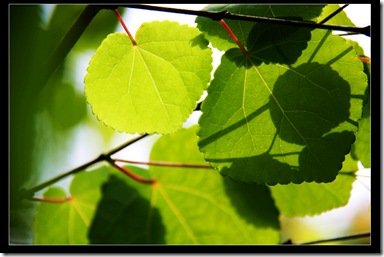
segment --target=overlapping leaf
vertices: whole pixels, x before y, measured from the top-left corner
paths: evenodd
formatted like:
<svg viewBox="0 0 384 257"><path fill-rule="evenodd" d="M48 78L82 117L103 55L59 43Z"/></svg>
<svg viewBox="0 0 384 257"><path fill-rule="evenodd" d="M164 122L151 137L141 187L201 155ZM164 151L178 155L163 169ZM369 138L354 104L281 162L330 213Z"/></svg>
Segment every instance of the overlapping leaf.
<svg viewBox="0 0 384 257"><path fill-rule="evenodd" d="M158 22L144 23L139 29L136 36L137 45L133 45L125 33L112 33L103 42L90 62L85 79L85 90L87 99L98 118L108 125L118 130L130 133L137 132L152 132L169 133L175 131L189 115L192 112L208 83L212 66L211 50L207 47L208 43L201 35L197 29L173 22L166 21Z"/></svg>
<svg viewBox="0 0 384 257"><path fill-rule="evenodd" d="M212 169L197 169L158 167L151 166L149 172L152 178L158 180L153 186L143 185L124 179L130 188L118 190L112 183L104 185L104 194L95 216L95 221L92 226L90 236L94 238L94 242L102 242L104 238L107 242L114 243L107 238L115 238L120 243L115 234L120 235L125 239L124 243L151 243L184 244L274 244L279 242L279 231L278 212L274 205L269 190L266 186L249 186L235 183L228 179L224 179ZM196 128L187 130L183 129L171 135L162 136L155 144L151 153L151 160L156 160L186 163L205 164L203 157L198 151L197 147ZM136 168L135 172L143 175L147 172ZM109 220L103 226L101 220ZM114 185L121 184L115 180ZM121 235L124 230L126 235ZM113 195L112 191L118 192Z"/></svg>
<svg viewBox="0 0 384 257"><path fill-rule="evenodd" d="M208 5L204 10L215 12L227 11L233 14L239 14L252 16L271 17L297 20L315 20L320 15L324 5L261 5L228 4L224 5ZM211 42L214 47L224 51L237 46L226 32L216 21L203 17L197 17L196 22L199 29L203 32L205 37ZM255 25L255 22L251 22L238 20L226 20L226 22L237 36L241 42L245 43L248 39L249 34ZM280 33L285 33L287 29L290 30L293 28L287 27L277 27L263 23L256 23L256 27L262 30L267 29L275 29L274 36L284 36ZM274 35L265 33L259 35L262 37L269 37ZM279 30L279 34L275 32Z"/></svg>
<svg viewBox="0 0 384 257"><path fill-rule="evenodd" d="M62 203L51 203L47 202L41 203L38 207L35 219L34 228L34 243L39 244L88 244L87 234L100 196L100 186L108 179L108 171L104 168L99 169L88 173L81 173L75 176L71 184L70 191L70 199ZM66 194L61 188L55 187L50 187L44 194L44 198L53 199L66 199Z"/></svg>
<svg viewBox="0 0 384 257"><path fill-rule="evenodd" d="M349 199L352 188L352 185L355 180L354 172L358 170L357 163L351 159L350 155L347 155L347 157L343 164L343 168L337 176L335 180L329 183L304 182L301 184L276 185L270 187L275 202L280 212L286 216L296 216L315 215L336 208L341 207L347 204Z"/></svg>
<svg viewBox="0 0 384 257"><path fill-rule="evenodd" d="M361 62L357 58L353 45L341 38L324 31L314 30L306 48L292 65L292 58L283 58L268 65L265 59L250 52L250 58L245 58L238 49L232 49L226 52L211 84L208 90L208 96L202 107L203 114L199 122L201 128L198 134L200 138L199 146L207 159L224 174L241 181L273 184L280 183L285 184L290 182L299 183L306 181L328 182L334 179L354 140L357 122L361 116L362 97L367 83ZM283 39L280 49L284 47L285 42Z"/></svg>

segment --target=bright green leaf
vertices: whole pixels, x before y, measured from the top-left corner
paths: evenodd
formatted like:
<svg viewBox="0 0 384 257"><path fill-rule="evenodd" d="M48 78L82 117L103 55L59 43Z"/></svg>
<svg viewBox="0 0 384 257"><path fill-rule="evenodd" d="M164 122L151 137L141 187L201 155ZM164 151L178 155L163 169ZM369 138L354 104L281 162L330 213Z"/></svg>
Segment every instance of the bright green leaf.
<svg viewBox="0 0 384 257"><path fill-rule="evenodd" d="M174 22L165 21L159 22L144 23L137 32L136 37L137 46L133 46L127 35L123 33L112 33L103 42L90 62L85 79L85 93L94 113L106 124L118 130L130 133L137 132L149 132L170 133L181 127L183 121L191 114L208 83L212 66L211 50L207 47L208 43L201 35L197 29L184 25L180 25Z"/></svg>
<svg viewBox="0 0 384 257"><path fill-rule="evenodd" d="M349 154L343 163L343 167L341 171L337 176L335 180L329 183L317 183L313 182L309 183L305 182L299 185L295 184L281 185L271 186L270 188L276 204L281 213L287 216L303 216L308 215L313 216L329 210L343 206L347 204L350 197L353 182L355 181L355 177L353 173L357 171L357 162L351 159Z"/></svg>
<svg viewBox="0 0 384 257"><path fill-rule="evenodd" d="M75 176L70 187L70 200L63 203L52 203L42 202L38 207L35 219L34 230L35 235L34 244L88 244L87 232L92 220L96 206L100 198L100 187L107 179L108 171L102 168L90 172L84 172ZM64 191L57 187L50 187L44 194L44 198L54 198L63 199L67 196Z"/></svg>
<svg viewBox="0 0 384 257"><path fill-rule="evenodd" d="M367 84L367 80L353 47L348 41L324 31L314 30L307 47L293 65L275 64L255 64L252 59L245 59L239 50L231 49L225 53L208 90L208 96L202 106L203 113L199 121L201 128L198 134L200 138L199 143L200 150L205 154L205 159L209 161L224 174L240 181L274 184L278 183L327 182L334 180L345 156L350 150L361 114L362 97Z"/></svg>
<svg viewBox="0 0 384 257"><path fill-rule="evenodd" d="M258 5L260 4L252 5L243 5L230 4L228 5L210 5L203 9L205 10L214 12L227 11L234 14L267 17L274 17L297 20L314 20L321 12L324 5ZM196 22L199 29L203 32L205 37L212 43L212 45L220 50L224 51L237 46L233 41L225 30L221 26L218 22L204 17L197 17ZM249 34L254 26L263 29L264 26L270 26L268 24L236 20L232 20L226 19L226 22L242 43L247 42ZM273 33L279 37L279 34L285 30L279 28L279 33Z"/></svg>

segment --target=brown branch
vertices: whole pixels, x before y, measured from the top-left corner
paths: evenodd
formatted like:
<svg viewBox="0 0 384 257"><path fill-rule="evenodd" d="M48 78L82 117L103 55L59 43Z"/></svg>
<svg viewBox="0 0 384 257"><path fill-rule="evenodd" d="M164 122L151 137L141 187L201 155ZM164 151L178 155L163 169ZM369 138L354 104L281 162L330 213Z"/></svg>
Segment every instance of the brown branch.
<svg viewBox="0 0 384 257"><path fill-rule="evenodd" d="M102 161L107 161L110 157L112 155L130 145L148 136L148 134L144 134L134 139L130 140L123 144L111 150L104 154L102 154L96 158L63 174L57 176L47 181L33 187L29 189L22 189L20 193L20 196L24 198L31 198L35 192L39 191L42 189L47 187L68 176L73 175L81 171L83 171L87 168L93 165Z"/></svg>

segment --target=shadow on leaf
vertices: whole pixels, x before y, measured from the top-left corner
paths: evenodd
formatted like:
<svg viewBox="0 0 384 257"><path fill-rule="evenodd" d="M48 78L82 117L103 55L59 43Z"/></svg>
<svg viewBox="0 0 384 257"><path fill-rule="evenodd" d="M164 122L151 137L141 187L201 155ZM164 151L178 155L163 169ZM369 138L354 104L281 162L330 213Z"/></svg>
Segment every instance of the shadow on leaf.
<svg viewBox="0 0 384 257"><path fill-rule="evenodd" d="M307 28L301 28L289 26L285 26L274 24L270 24L256 23L248 35L247 46L249 52L253 63L257 66L263 63L270 64L268 63L293 64L299 58L303 50L307 47L307 43L311 38L311 29Z"/></svg>
<svg viewBox="0 0 384 257"><path fill-rule="evenodd" d="M306 138L319 138L323 135L349 118L350 98L350 88L348 82L341 78L338 73L328 66L317 63L312 63L308 64L303 64L296 68L292 68L278 78L274 86L272 94L270 96L270 109L271 117L275 125L278 129L279 136L284 140L288 142L302 145L306 145Z"/></svg>
<svg viewBox="0 0 384 257"><path fill-rule="evenodd" d="M314 181L319 182L329 182L333 181L341 168L346 154L350 151L351 146L355 139L354 133L347 131L331 133L320 138L311 140L300 152L291 155L297 155L298 161L298 167L280 161L279 157L285 156L290 154L277 154L265 153L260 155L244 158L212 159L207 160L218 165L222 164L221 174L229 177L236 181L273 185L278 184L287 184L291 182L299 184L305 181L308 182ZM238 171L242 171L240 174Z"/></svg>
<svg viewBox="0 0 384 257"><path fill-rule="evenodd" d="M160 216L159 211L155 208L151 207L150 203L138 193L138 191L130 187L121 179L116 176L111 176L109 180L102 186L102 197L98 205L94 218L90 227L88 236L91 244L161 244L165 243L164 237L165 233L165 229Z"/></svg>

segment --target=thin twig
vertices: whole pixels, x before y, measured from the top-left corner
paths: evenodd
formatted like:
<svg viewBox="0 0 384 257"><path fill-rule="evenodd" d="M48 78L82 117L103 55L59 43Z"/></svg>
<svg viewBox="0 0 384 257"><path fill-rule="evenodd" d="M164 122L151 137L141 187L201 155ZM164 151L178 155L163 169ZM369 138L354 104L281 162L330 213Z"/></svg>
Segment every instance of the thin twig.
<svg viewBox="0 0 384 257"><path fill-rule="evenodd" d="M193 15L197 16L206 17L217 21L223 19L239 20L256 22L265 23L276 24L299 27L315 28L320 29L333 30L349 32L355 32L366 35L366 36L370 36L370 26L362 27L350 27L346 26L330 25L320 24L310 21L289 20L285 19L275 18L269 17L253 16L237 14L233 14L227 11L216 12L197 10L188 10L175 8L146 5L139 4L133 5L124 5L119 4L115 5L108 5L115 8L118 7L122 7L142 9L149 10L167 12L179 14Z"/></svg>
<svg viewBox="0 0 384 257"><path fill-rule="evenodd" d="M96 158L86 163L67 172L57 176L47 181L33 187L27 190L23 189L20 194L23 197L27 198L31 198L35 192L39 191L44 188L51 185L64 178L68 176L73 175L81 171L83 171L87 168L99 162L104 161L105 161L110 158L110 156L130 145L148 136L148 134L144 134L134 139L130 140L123 144L111 150L104 154L102 154Z"/></svg>
<svg viewBox="0 0 384 257"><path fill-rule="evenodd" d="M304 243L300 244L303 245L309 245L323 243L330 243L340 241L350 240L354 239L358 239L368 237L372 236L371 235L368 231L367 233L365 233L353 235L346 236L329 239L318 240Z"/></svg>
<svg viewBox="0 0 384 257"><path fill-rule="evenodd" d="M173 162L153 161L144 162L142 161L137 161L118 159L111 159L116 162L120 162L134 164L138 164L152 166L172 167L192 168L199 168L208 169L212 169L212 167L208 165L198 164L178 163Z"/></svg>

